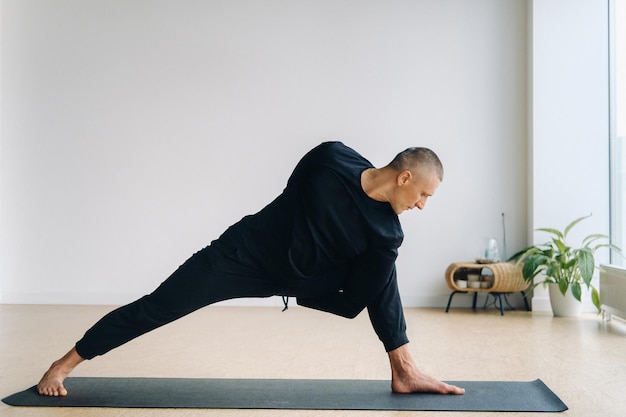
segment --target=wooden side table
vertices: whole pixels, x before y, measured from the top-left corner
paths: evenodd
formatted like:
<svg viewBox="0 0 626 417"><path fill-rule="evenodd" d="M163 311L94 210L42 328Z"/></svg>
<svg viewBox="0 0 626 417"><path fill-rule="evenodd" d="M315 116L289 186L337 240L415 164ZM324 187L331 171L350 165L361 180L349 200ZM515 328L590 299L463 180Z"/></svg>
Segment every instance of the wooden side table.
<svg viewBox="0 0 626 417"><path fill-rule="evenodd" d="M504 315L504 309L502 295L521 291L527 312L531 310L523 292L531 285L523 279L521 265L517 265L513 263L491 263L481 264L473 262L455 262L449 265L445 273L446 282L449 288L453 290L449 298L445 312L448 313L453 296L458 293L473 293L473 301L472 308L476 309L476 302L478 293L488 293L492 295L499 301L501 314ZM490 288L462 288L458 286L457 281L461 279L467 280L467 276L473 274L484 275L484 269L490 270L493 277L493 282Z"/></svg>

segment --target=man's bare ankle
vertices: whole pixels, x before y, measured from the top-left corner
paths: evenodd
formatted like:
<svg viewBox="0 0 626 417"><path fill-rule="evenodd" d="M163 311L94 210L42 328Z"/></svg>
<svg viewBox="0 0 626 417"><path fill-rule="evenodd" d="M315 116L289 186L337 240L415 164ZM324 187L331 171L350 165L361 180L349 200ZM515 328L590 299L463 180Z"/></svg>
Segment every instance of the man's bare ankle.
<svg viewBox="0 0 626 417"><path fill-rule="evenodd" d="M72 372L73 368L71 365L69 365L61 360L59 360L52 363L49 369L46 373L61 376L64 378Z"/></svg>

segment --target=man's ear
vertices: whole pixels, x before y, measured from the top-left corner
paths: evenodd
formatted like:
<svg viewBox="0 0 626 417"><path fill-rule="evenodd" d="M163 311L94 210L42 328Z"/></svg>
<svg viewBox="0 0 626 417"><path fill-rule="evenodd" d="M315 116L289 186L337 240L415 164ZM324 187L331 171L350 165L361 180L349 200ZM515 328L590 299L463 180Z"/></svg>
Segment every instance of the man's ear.
<svg viewBox="0 0 626 417"><path fill-rule="evenodd" d="M405 185L411 182L412 178L412 174L410 170L405 170L401 172L400 173L397 178L398 184L400 186Z"/></svg>

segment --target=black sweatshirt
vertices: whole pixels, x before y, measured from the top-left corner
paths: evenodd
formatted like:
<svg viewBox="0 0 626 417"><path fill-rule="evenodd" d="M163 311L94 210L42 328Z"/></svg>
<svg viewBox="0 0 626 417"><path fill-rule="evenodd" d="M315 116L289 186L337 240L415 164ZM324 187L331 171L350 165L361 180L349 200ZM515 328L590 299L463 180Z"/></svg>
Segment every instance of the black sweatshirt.
<svg viewBox="0 0 626 417"><path fill-rule="evenodd" d="M281 283L282 295L295 296L300 305L352 318L367 308L374 329L388 352L407 343L406 327L397 286L395 262L403 234L399 220L389 203L375 201L364 193L361 184L361 173L374 166L355 151L339 142L327 142L318 146L305 155L295 168L282 194L258 213L245 217L227 231L220 239L230 240L246 248L251 261L266 274Z"/></svg>

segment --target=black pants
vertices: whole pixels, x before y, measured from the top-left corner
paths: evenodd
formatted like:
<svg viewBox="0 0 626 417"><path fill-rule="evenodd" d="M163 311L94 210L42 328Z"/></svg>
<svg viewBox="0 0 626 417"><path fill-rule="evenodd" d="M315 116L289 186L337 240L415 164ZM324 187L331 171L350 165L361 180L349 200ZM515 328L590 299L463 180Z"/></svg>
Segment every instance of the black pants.
<svg viewBox="0 0 626 417"><path fill-rule="evenodd" d="M107 352L141 335L184 316L200 308L222 300L245 297L267 297L282 293L280 281L259 270L250 259L240 254L236 247L229 247L214 241L213 244L196 253L180 267L152 293L143 297L136 301L112 311L96 323L76 344L77 353L84 359L89 359Z"/></svg>

